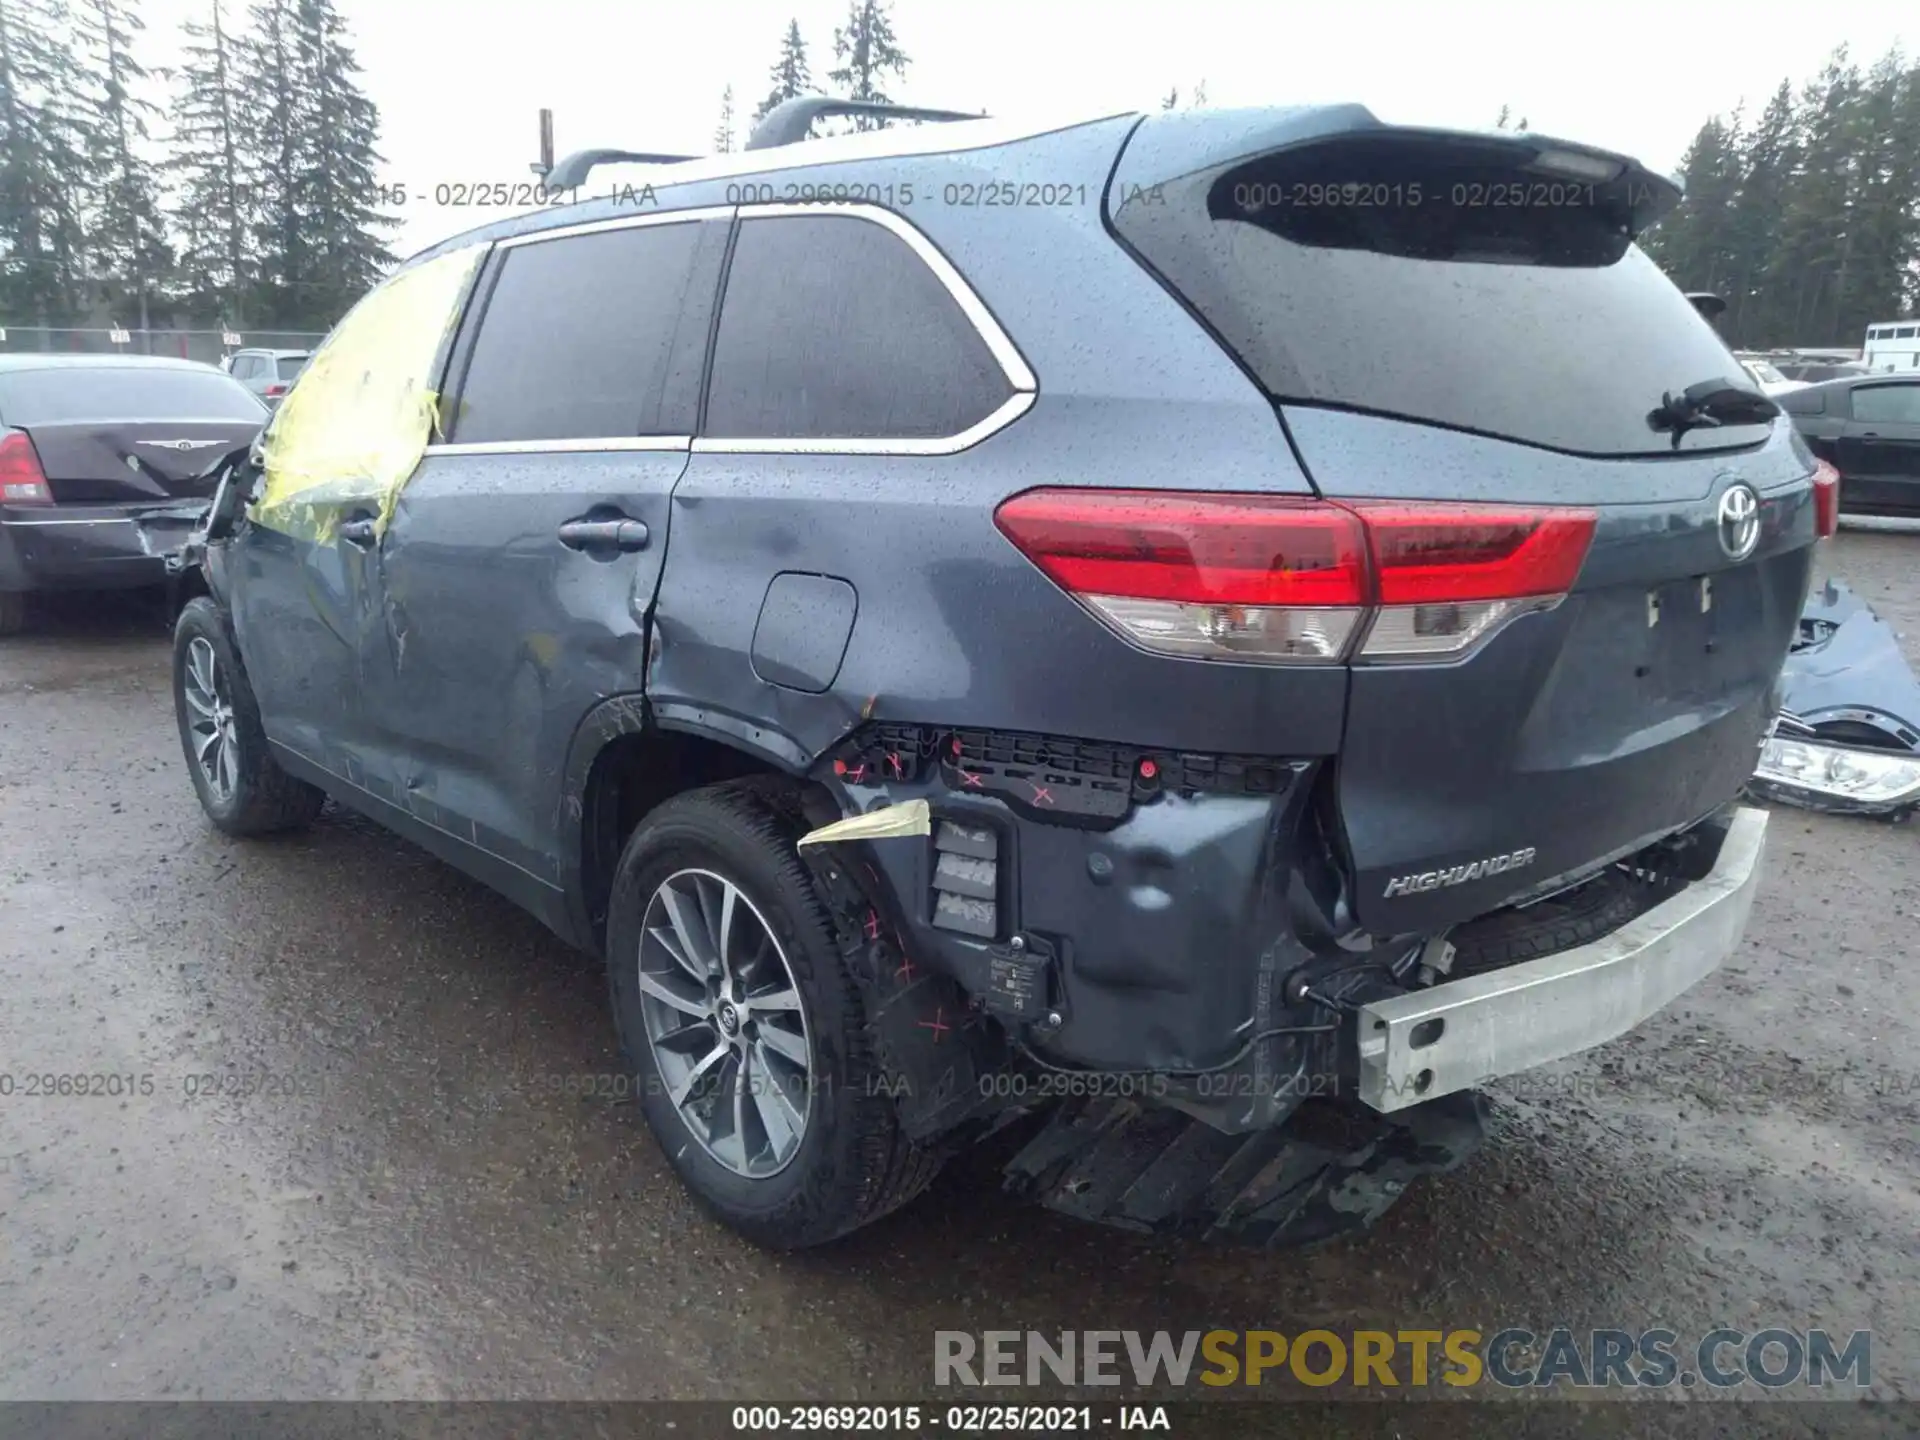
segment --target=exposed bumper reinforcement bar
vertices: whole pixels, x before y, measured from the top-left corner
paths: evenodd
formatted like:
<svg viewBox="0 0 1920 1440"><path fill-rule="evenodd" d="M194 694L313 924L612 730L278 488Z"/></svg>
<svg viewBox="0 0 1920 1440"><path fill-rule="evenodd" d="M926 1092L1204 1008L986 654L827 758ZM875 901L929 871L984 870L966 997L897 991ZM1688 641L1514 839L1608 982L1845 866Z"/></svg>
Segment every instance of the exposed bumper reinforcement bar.
<svg viewBox="0 0 1920 1440"><path fill-rule="evenodd" d="M1367 1004L1359 1012L1359 1097L1367 1106L1390 1113L1582 1051L1619 1036L1662 1008L1720 964L1736 947L1744 931L1757 885L1768 817L1762 810L1742 807L1732 819L1716 863L1708 875L1600 940L1537 960Z"/></svg>

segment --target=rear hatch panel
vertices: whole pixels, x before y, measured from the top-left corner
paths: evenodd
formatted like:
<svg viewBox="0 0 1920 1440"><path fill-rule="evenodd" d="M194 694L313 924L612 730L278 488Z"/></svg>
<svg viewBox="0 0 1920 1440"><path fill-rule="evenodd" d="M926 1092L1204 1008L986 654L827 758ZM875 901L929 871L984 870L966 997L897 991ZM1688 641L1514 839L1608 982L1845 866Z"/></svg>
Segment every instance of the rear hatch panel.
<svg viewBox="0 0 1920 1440"><path fill-rule="evenodd" d="M1815 528L1808 454L1783 417L1725 412L1678 432L1658 414L1666 397L1721 377L1752 383L1686 298L1630 241L1678 200L1674 186L1626 158L1537 136L1394 130L1355 106L1206 118L1148 117L1128 146L1108 196L1114 235L1206 324L1274 403L1288 439L1322 497L1582 507L1598 516L1590 550L1568 594L1550 609L1517 617L1459 660L1349 661L1349 706L1331 787L1358 923L1377 934L1429 933L1563 884L1719 809L1752 774L1809 578ZM1721 500L1744 485L1758 498L1758 539L1729 553Z"/></svg>
<svg viewBox="0 0 1920 1440"><path fill-rule="evenodd" d="M1517 451L1531 479L1508 472L1500 498L1537 504L1583 498L1600 512L1593 546L1572 594L1552 611L1519 617L1474 654L1456 664L1354 664L1335 790L1355 882L1354 913L1365 927L1383 933L1430 932L1554 884L1703 817L1734 797L1753 771L1761 739L1779 703L1775 688L1811 576L1812 500L1797 448L1784 432L1756 451L1649 462L1558 455L1372 416L1285 406L1289 427L1309 470L1326 485L1336 476L1369 476L1400 498L1457 498L1463 473L1503 478L1492 451ZM1717 498L1742 481L1761 497L1761 539L1752 557L1733 563L1721 545ZM1597 497L1652 489L1668 498L1628 504L1596 503ZM1525 855L1498 869L1483 862Z"/></svg>

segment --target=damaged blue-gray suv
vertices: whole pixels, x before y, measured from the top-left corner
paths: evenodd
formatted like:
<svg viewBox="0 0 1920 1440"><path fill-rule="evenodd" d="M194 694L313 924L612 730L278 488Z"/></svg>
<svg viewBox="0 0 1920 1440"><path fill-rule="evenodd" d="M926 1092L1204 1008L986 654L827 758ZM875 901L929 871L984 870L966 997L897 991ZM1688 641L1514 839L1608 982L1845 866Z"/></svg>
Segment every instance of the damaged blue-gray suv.
<svg viewBox="0 0 1920 1440"><path fill-rule="evenodd" d="M920 125L810 141L812 119L862 107L813 99L775 110L744 153L701 160L587 151L547 176L567 193L598 163L645 164L602 197L504 220L417 256L347 316L299 380L253 458L231 468L187 563L174 666L179 727L192 780L213 823L238 835L303 825L332 796L499 890L608 964L613 1012L644 1113L684 1183L731 1226L769 1246L826 1242L909 1201L958 1148L1002 1131L1009 1187L1059 1211L1132 1229L1294 1245L1368 1225L1417 1177L1457 1166L1482 1136L1482 1083L1611 1040L1701 980L1738 944L1758 879L1766 815L1735 805L1770 730L1815 548L1838 513L1833 478L1633 238L1679 202L1676 186L1627 158L1540 136L1392 128L1356 106L1118 115L1042 131L919 111Z"/></svg>

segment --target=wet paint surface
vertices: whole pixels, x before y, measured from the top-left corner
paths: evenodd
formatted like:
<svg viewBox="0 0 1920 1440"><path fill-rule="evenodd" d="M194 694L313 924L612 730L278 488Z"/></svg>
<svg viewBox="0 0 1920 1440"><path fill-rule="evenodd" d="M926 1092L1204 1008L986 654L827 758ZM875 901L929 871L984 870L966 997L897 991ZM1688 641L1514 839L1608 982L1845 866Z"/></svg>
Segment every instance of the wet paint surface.
<svg viewBox="0 0 1920 1440"><path fill-rule="evenodd" d="M1872 1328L1876 1394L1920 1399L1920 1009L1912 985L1920 828L1775 810L1765 884L1741 953L1644 1029L1592 1055L1498 1085L1489 1144L1460 1173L1417 1187L1372 1235L1314 1252L1272 1255L1155 1242L1074 1224L1005 1200L984 1160L961 1163L908 1209L830 1249L794 1258L754 1252L708 1219L679 1188L620 1086L602 973L512 906L419 850L331 807L308 834L270 843L225 840L198 814L175 737L160 621L131 603L72 600L29 636L0 643L0 1061L14 1088L0 1111L0 1397L931 1399L934 1330L1602 1326ZM1818 559L1911 638L1920 628L1913 536L1843 534ZM24 1094L31 1076L130 1077L134 1094ZM1737 1434L1806 1434L1788 1406Z"/></svg>

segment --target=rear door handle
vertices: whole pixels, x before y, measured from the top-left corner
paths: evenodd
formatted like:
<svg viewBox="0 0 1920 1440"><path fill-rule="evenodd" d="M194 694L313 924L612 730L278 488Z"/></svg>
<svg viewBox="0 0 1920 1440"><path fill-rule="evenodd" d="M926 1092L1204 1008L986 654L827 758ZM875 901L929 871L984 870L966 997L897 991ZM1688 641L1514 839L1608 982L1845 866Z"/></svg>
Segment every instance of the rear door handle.
<svg viewBox="0 0 1920 1440"><path fill-rule="evenodd" d="M650 540L650 532L645 522L623 517L597 521L577 520L562 523L557 532L561 544L577 550L612 549L624 552L635 552L645 549Z"/></svg>

